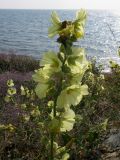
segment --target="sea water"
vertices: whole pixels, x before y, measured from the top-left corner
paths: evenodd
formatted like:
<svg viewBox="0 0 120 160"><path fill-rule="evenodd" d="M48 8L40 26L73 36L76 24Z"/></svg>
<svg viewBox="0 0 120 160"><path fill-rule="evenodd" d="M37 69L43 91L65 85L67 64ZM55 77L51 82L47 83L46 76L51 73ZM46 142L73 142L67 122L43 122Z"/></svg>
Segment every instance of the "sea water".
<svg viewBox="0 0 120 160"><path fill-rule="evenodd" d="M38 59L47 51L51 50L55 50L57 51L59 46L56 42L56 38L51 40L48 36L48 28L50 25L50 15L53 10L0 10L0 53L8 53L6 54L12 53L32 56ZM111 59L119 62L119 58L117 54L118 47L120 46L120 14L114 11L98 10L88 10L87 13L88 14L85 29L85 37L77 42L75 45L78 45L86 49L86 53L88 57L96 57L98 62L102 63L106 66ZM61 18L61 20L69 19L70 20L74 20L75 16L76 10L57 10L58 14Z"/></svg>

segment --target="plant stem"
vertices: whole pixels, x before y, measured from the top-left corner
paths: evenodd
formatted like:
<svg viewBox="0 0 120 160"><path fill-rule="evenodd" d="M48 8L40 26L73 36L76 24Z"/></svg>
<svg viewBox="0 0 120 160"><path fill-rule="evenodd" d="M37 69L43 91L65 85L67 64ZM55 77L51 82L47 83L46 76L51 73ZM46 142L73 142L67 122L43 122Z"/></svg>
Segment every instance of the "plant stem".
<svg viewBox="0 0 120 160"><path fill-rule="evenodd" d="M62 82L63 78L61 78L59 86L57 90L57 91L54 102L53 112L53 116L55 119L56 115L56 111L57 99L62 89ZM50 155L50 160L54 160L54 152L53 154L54 146L54 140L56 136L55 133L51 133L51 142ZM66 55L65 54L65 58L62 65L62 71L63 71L66 59ZM66 47L65 46L65 48L66 48Z"/></svg>
<svg viewBox="0 0 120 160"><path fill-rule="evenodd" d="M51 134L51 143L50 156L50 160L54 160L53 149L54 136L52 132Z"/></svg>
<svg viewBox="0 0 120 160"><path fill-rule="evenodd" d="M50 155L50 160L54 160L54 155L53 151L54 147L54 140L56 135L52 132L51 135L51 142ZM56 115L56 105L58 96L58 92L57 94L54 102L53 112L53 116L55 119Z"/></svg>

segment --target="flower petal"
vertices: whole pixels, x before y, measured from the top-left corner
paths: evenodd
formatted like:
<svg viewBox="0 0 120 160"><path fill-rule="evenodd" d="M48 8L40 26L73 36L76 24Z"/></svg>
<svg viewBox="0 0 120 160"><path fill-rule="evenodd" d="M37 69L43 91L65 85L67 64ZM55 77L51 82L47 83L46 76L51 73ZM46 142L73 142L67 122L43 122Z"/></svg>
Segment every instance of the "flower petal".
<svg viewBox="0 0 120 160"><path fill-rule="evenodd" d="M75 106L79 104L82 99L83 95L87 95L88 94L88 90L87 92L88 88L87 85L81 85L83 86L79 85L73 85L69 87L68 87L62 91L60 95L58 97L57 102L57 106L60 108L64 108L62 107L67 108L68 108L72 105Z"/></svg>
<svg viewBox="0 0 120 160"><path fill-rule="evenodd" d="M61 126L60 130L63 132L72 130L73 128L73 126L75 122L75 114L73 110L71 109L69 109L65 111L62 115L61 120L62 118L61 122Z"/></svg>
<svg viewBox="0 0 120 160"><path fill-rule="evenodd" d="M62 64L58 57L56 53L52 52L48 52L46 53L45 53L42 60L41 61L41 65L42 65L46 68L48 68L54 72L59 72L61 69Z"/></svg>

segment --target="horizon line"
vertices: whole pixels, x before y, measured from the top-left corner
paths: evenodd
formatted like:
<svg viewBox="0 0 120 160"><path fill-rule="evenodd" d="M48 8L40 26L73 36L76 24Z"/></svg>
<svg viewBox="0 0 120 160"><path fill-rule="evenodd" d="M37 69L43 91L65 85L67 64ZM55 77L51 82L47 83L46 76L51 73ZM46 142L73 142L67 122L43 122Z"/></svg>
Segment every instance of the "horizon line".
<svg viewBox="0 0 120 160"><path fill-rule="evenodd" d="M82 9L89 10L119 10L117 9L103 8L84 8L80 7L82 8L0 8L0 10L9 10L7 9L12 10L78 10Z"/></svg>

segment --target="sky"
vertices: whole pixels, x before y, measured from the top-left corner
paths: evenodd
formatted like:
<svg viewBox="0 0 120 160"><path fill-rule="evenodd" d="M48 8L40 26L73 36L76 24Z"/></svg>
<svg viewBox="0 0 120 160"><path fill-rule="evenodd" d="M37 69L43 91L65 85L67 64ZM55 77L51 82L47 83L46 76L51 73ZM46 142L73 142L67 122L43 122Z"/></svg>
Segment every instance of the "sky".
<svg viewBox="0 0 120 160"><path fill-rule="evenodd" d="M0 8L3 9L78 9L82 8L87 9L111 9L120 10L120 0L0 0Z"/></svg>

